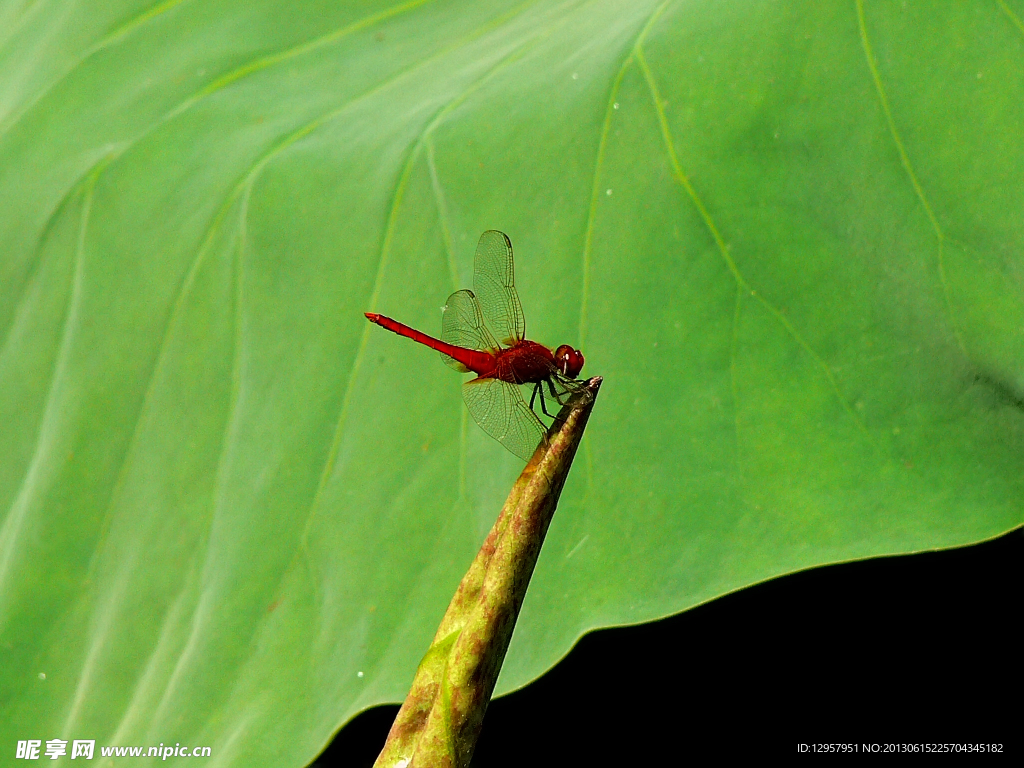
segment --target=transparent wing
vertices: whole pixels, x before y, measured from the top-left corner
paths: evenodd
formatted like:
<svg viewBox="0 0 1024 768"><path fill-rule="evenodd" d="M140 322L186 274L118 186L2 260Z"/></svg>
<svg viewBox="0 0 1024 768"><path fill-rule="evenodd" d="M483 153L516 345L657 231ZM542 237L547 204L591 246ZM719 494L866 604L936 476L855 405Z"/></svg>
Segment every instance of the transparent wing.
<svg viewBox="0 0 1024 768"><path fill-rule="evenodd" d="M530 459L547 430L523 398L517 385L494 378L477 378L463 384L463 395L468 408L475 421L487 434L494 438L510 451L525 461Z"/></svg>
<svg viewBox="0 0 1024 768"><path fill-rule="evenodd" d="M557 397L560 398L565 395L569 395L583 391L587 389L587 380L569 378L563 375L556 367L552 366L552 371L549 378L551 387L554 391Z"/></svg>
<svg viewBox="0 0 1024 768"><path fill-rule="evenodd" d="M521 304L514 285L514 273L513 252L510 240L504 233L490 229L481 235L475 255L474 274L474 288L486 321L499 340L510 346L525 337L525 320Z"/></svg>
<svg viewBox="0 0 1024 768"><path fill-rule="evenodd" d="M485 326L479 304L473 292L465 289L454 293L449 297L443 310L441 340L449 344L476 350L497 350L499 346ZM461 372L468 372L467 368L451 357L442 353L442 357L445 363Z"/></svg>

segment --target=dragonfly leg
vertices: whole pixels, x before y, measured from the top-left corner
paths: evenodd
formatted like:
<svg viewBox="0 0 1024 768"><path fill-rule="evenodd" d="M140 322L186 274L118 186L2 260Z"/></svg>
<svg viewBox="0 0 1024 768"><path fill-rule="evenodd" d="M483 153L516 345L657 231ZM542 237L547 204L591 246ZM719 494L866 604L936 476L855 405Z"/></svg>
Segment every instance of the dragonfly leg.
<svg viewBox="0 0 1024 768"><path fill-rule="evenodd" d="M557 418L554 415L549 413L546 409L546 401L542 385L539 381L536 386L540 394L542 412L547 416L553 419Z"/></svg>
<svg viewBox="0 0 1024 768"><path fill-rule="evenodd" d="M568 391L564 392L560 395L556 392L553 382L549 378L547 382L552 398L560 405L564 405L562 398L568 395ZM556 422L562 421L555 415L548 413L544 405L545 399L542 384L539 381L537 385L540 390L542 403L542 411Z"/></svg>
<svg viewBox="0 0 1024 768"><path fill-rule="evenodd" d="M569 394L568 390L564 390L561 394L557 393L553 381L549 378L547 382L552 398L556 400L560 405L564 405L563 398Z"/></svg>
<svg viewBox="0 0 1024 768"><path fill-rule="evenodd" d="M536 382L534 386L529 405L532 411L539 393L542 413L550 418L557 420L557 416L548 412L546 408L546 399L544 389L544 383L546 381L551 398L560 405L564 405L564 400L570 393L568 388L560 393L556 390L554 382L550 378L542 381Z"/></svg>
<svg viewBox="0 0 1024 768"><path fill-rule="evenodd" d="M540 395L541 407L543 414L551 418L556 418L546 410L546 402L542 384L542 382L537 382L534 387L530 402L530 409L534 409L534 403L538 394Z"/></svg>
<svg viewBox="0 0 1024 768"><path fill-rule="evenodd" d="M546 406L546 400L542 382L537 382L534 387L530 402L530 408L533 409L536 398L538 394L540 395L541 409L543 414L555 420L556 416L548 412Z"/></svg>

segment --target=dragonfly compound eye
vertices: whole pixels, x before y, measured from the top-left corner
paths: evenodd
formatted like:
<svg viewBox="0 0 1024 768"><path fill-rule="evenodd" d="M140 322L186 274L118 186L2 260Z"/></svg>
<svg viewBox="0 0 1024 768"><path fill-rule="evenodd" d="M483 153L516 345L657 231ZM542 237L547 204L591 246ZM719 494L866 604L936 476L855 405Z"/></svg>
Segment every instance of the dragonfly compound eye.
<svg viewBox="0 0 1024 768"><path fill-rule="evenodd" d="M582 354L568 345L560 345L555 352L555 360L559 370L565 376L571 378L576 378L584 365L584 358Z"/></svg>

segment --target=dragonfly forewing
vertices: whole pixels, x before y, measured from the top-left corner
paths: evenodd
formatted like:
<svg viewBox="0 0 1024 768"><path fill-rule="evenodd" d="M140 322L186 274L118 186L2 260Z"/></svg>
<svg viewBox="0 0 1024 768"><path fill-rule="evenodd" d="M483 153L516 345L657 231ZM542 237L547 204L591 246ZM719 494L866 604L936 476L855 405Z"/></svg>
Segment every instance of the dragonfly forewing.
<svg viewBox="0 0 1024 768"><path fill-rule="evenodd" d="M481 235L475 255L474 270L474 289L483 309L484 319L499 340L510 346L525 338L525 318L514 283L514 266L512 244L504 233L490 229Z"/></svg>
<svg viewBox="0 0 1024 768"><path fill-rule="evenodd" d="M475 378L463 384L463 396L470 413L481 428L510 451L524 460L529 461L546 431L544 425L526 403L517 385L494 378Z"/></svg>

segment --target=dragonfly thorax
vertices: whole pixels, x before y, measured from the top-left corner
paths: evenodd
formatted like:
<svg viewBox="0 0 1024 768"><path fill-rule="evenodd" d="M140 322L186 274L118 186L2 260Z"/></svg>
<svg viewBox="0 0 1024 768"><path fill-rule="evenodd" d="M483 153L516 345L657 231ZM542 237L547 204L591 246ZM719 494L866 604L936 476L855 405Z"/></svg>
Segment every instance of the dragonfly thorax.
<svg viewBox="0 0 1024 768"><path fill-rule="evenodd" d="M529 384L547 380L557 366L551 350L543 345L524 339L505 349L500 350L496 356L493 377L513 384Z"/></svg>

